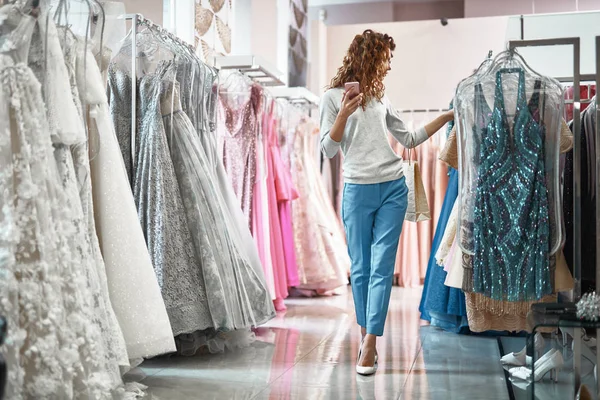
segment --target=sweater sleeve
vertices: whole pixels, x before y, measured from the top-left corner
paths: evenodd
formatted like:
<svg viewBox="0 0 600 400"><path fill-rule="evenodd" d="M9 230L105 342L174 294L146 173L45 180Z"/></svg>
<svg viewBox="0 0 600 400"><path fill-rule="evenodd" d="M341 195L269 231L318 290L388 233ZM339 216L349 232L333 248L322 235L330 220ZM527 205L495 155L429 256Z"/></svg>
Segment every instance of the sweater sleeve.
<svg viewBox="0 0 600 400"><path fill-rule="evenodd" d="M320 114L321 150L326 157L331 158L336 156L341 146L341 142L337 142L332 139L330 135L330 132L336 120L339 110L333 98L332 93L329 91L322 96L320 104Z"/></svg>
<svg viewBox="0 0 600 400"><path fill-rule="evenodd" d="M429 137L424 127L421 127L414 131L410 131L407 129L398 112L391 104L388 98L384 96L384 101L386 105L386 124L389 131L396 140L406 148L413 148L428 140Z"/></svg>

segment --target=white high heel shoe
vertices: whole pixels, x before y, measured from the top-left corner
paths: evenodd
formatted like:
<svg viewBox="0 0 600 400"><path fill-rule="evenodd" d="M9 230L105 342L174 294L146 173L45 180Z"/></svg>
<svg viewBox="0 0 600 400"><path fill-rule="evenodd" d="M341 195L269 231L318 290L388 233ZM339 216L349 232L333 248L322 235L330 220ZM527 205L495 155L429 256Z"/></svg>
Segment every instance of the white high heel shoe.
<svg viewBox="0 0 600 400"><path fill-rule="evenodd" d="M596 338L591 337L587 335L585 329L581 329L581 333L582 343L586 345L587 347L592 348L597 348L597 342ZM563 344L563 348L567 345L569 335L573 340L575 333L575 328L569 328L561 327L560 330L562 334Z"/></svg>
<svg viewBox="0 0 600 400"><path fill-rule="evenodd" d="M520 351L507 354L501 358L501 363L504 365L520 366L524 366L531 363L531 358L527 356L527 345ZM536 333L534 340L534 344L535 350L538 355L542 352L545 346L545 342L543 337L540 333Z"/></svg>
<svg viewBox="0 0 600 400"><path fill-rule="evenodd" d="M533 379L536 382L540 382L546 374L550 373L550 377L554 382L558 382L558 372L564 364L563 354L555 349L552 349L538 360L535 364L535 375ZM531 369L524 367L518 367L510 370L510 373L512 377L523 380L531 380L532 378L532 373Z"/></svg>
<svg viewBox="0 0 600 400"><path fill-rule="evenodd" d="M374 365L372 366L359 366L358 364L360 360L362 353L362 348L363 342L361 342L361 343L356 364L356 372L360 375L367 376L375 374L377 370L378 365L377 362L377 356L376 356Z"/></svg>
<svg viewBox="0 0 600 400"><path fill-rule="evenodd" d="M595 365L596 363L596 355L593 349L588 346L586 342L582 340L581 347L582 356ZM574 342L572 342L571 346L571 350L574 351Z"/></svg>

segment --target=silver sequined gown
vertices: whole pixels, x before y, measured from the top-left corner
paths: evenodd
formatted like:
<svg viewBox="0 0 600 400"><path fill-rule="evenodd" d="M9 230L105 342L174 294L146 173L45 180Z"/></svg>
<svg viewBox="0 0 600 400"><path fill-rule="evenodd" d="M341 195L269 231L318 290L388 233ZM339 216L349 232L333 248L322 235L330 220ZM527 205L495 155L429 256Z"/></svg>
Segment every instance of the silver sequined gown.
<svg viewBox="0 0 600 400"><path fill-rule="evenodd" d="M168 146L160 111L160 97L162 89L162 78L155 74L147 75L139 81L138 124L136 139L137 156L134 170L131 169L131 154L130 99L131 77L124 72L110 68L109 73L109 84L111 88L111 109L118 139L133 188L138 214L171 323L174 336L210 327L210 319L200 264L195 252L190 231L187 224L183 203Z"/></svg>
<svg viewBox="0 0 600 400"><path fill-rule="evenodd" d="M181 109L178 85L173 87L173 66L165 63L157 71L141 78L138 84L138 124L136 140L137 155L134 168L130 170L138 212L171 322L174 335L178 337L178 350L184 354L192 354L201 347L207 345L210 351L221 351L225 347L243 346L253 337L247 328L261 324L274 316L269 296L261 276L256 273L230 234L229 213L223 209L225 202L222 197L198 135L187 115ZM131 77L114 63L109 72L112 113L124 158L131 164L130 96Z"/></svg>

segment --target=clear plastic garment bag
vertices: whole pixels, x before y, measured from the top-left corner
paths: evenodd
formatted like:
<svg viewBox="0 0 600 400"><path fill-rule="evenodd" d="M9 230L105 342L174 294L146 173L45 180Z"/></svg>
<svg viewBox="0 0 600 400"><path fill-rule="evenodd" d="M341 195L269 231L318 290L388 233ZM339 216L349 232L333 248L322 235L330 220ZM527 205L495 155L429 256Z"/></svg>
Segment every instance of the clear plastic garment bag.
<svg viewBox="0 0 600 400"><path fill-rule="evenodd" d="M486 60L474 75L461 82L456 92L455 101L460 170L459 189L459 242L465 257L464 267L472 270L472 280L468 279L465 289L502 301L534 301L552 293L553 279L553 257L562 246L559 170L560 128L564 110L563 90L558 82L533 71L515 51L506 51L497 55L493 61Z"/></svg>

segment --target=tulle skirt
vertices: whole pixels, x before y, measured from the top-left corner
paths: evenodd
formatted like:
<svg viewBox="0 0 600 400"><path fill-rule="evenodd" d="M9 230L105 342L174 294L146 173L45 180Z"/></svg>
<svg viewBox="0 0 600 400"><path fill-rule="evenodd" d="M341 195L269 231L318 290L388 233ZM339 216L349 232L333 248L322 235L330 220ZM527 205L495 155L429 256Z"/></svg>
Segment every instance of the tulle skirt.
<svg viewBox="0 0 600 400"><path fill-rule="evenodd" d="M275 313L263 276L253 266L237 239L237 228L235 216L226 209L227 204L219 189L219 185L196 132L188 117L181 110L163 118L168 143L193 243L201 262L210 326L205 332L188 332L178 338L179 353L191 354L201 347L206 346L211 351L221 351L228 347L239 347L248 345L254 338L249 328L263 324L274 317Z"/></svg>

